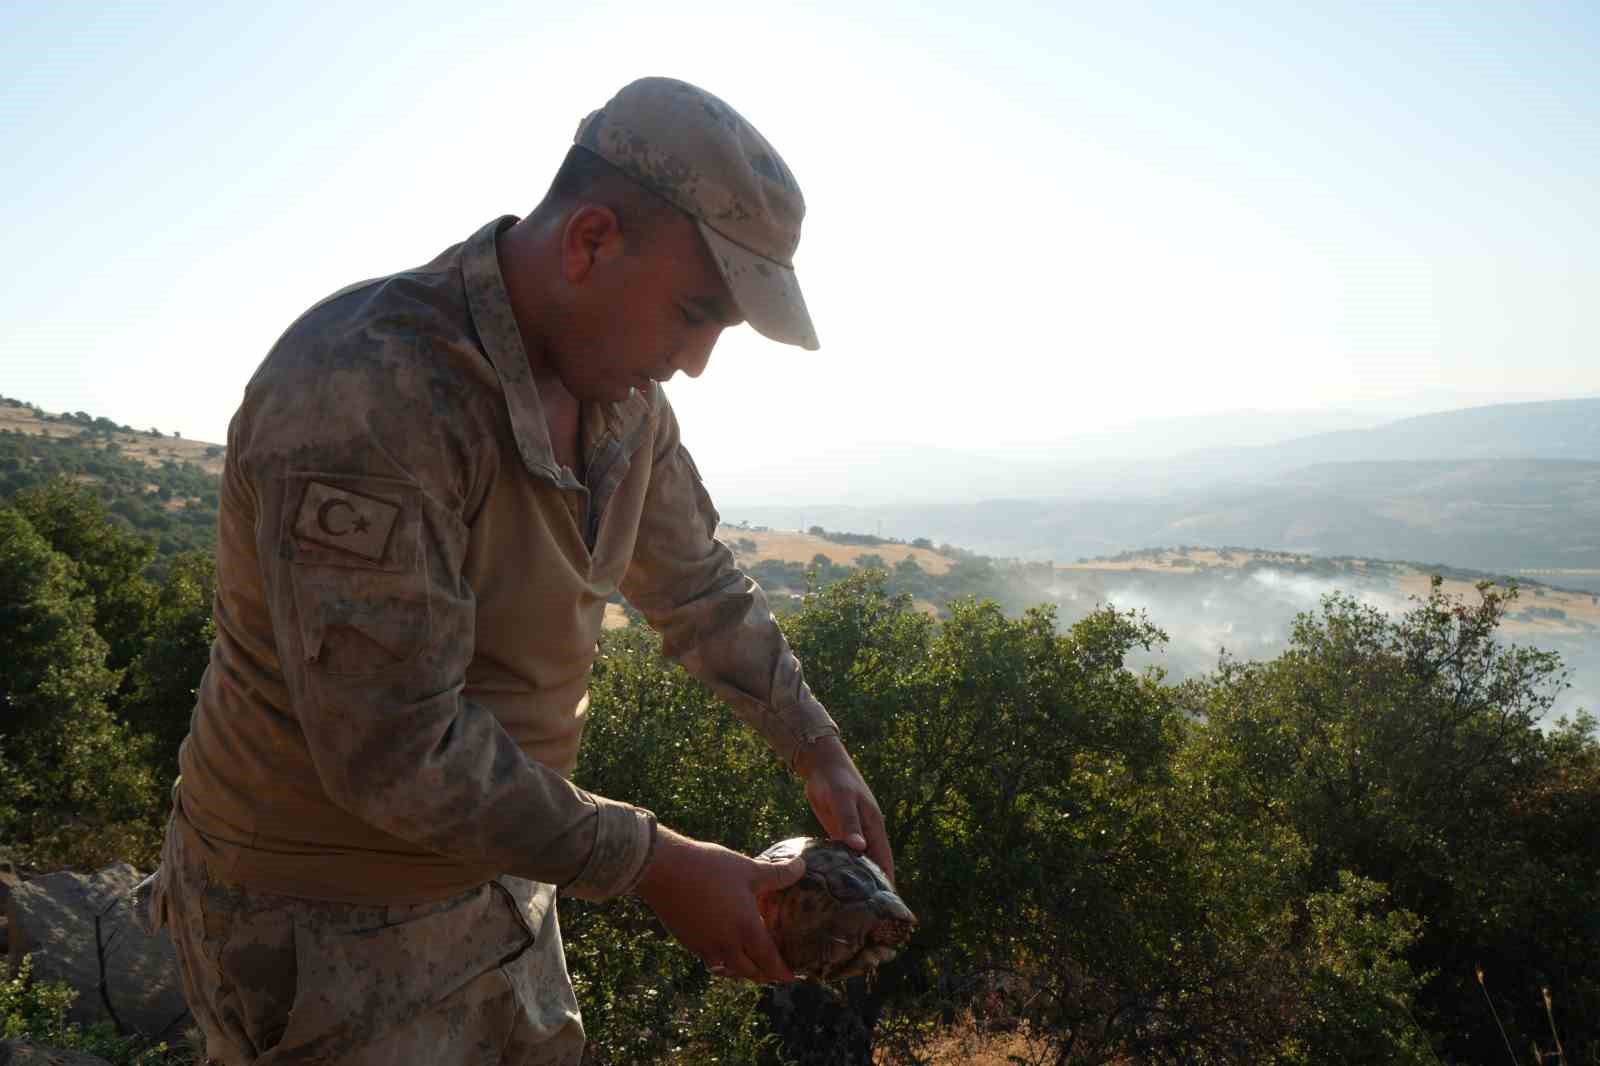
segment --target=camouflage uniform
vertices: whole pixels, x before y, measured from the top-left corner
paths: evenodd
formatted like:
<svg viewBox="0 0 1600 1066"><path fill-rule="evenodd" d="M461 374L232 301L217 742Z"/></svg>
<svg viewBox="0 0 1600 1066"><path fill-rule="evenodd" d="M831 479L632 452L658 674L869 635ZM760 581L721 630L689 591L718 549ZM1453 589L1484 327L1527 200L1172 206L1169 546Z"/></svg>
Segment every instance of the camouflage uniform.
<svg viewBox="0 0 1600 1066"><path fill-rule="evenodd" d="M396 1063L501 1063L525 1066L577 1066L585 1036L566 970L551 886L505 876L436 903L382 905L329 902L258 892L214 879L208 871L206 841L179 823L168 835L161 865L166 874L156 904L179 952L186 996L214 1062L262 1064L335 1062L349 1066L389 1066Z"/></svg>
<svg viewBox="0 0 1600 1066"><path fill-rule="evenodd" d="M619 589L663 635L664 649L726 699L790 765L805 743L838 730L811 692L760 591L712 536L718 520L661 389L582 409L579 472L558 464L497 259L496 236L516 220L502 217L419 268L349 287L312 308L285 332L250 382L230 428L221 493L215 640L180 763L182 774L152 914L172 928L192 1008L222 1062L578 1062L583 1033L562 957L554 890L600 900L631 891L648 861L656 832L651 812L585 792L569 782L587 709L586 687L607 598Z"/></svg>

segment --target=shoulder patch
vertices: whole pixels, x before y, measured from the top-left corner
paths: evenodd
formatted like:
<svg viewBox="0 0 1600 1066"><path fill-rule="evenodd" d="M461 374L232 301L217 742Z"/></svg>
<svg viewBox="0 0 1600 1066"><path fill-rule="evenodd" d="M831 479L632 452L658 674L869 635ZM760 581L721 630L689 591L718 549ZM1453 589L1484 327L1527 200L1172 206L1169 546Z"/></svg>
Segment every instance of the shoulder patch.
<svg viewBox="0 0 1600 1066"><path fill-rule="evenodd" d="M335 487L326 483L314 480L308 482L293 527L294 536L322 546L351 554L372 562L382 562L400 511L399 507L386 501Z"/></svg>

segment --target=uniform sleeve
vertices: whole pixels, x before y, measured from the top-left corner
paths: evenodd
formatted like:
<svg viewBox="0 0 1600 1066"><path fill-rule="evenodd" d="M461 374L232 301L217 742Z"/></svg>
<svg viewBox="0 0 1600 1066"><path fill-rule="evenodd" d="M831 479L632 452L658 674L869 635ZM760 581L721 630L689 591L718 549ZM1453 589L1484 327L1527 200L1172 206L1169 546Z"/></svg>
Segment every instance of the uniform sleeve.
<svg viewBox="0 0 1600 1066"><path fill-rule="evenodd" d="M820 737L838 734L837 726L806 684L801 667L773 615L763 590L735 565L732 552L714 537L719 517L681 438L673 411L663 396L651 475L633 558L620 590L663 637L663 650L726 701L792 769L803 746Z"/></svg>
<svg viewBox="0 0 1600 1066"><path fill-rule="evenodd" d="M471 503L495 468L492 406L460 397L460 383L440 374L437 358L419 359L407 340L365 338L352 352L321 353L297 366L292 352L274 361L275 370L254 380L244 399L241 467L257 502L257 546L280 663L317 774L331 799L371 825L422 848L600 900L631 890L648 860L656 834L651 812L585 792L551 769L527 758L491 712L462 695L475 641L474 593L462 576Z"/></svg>

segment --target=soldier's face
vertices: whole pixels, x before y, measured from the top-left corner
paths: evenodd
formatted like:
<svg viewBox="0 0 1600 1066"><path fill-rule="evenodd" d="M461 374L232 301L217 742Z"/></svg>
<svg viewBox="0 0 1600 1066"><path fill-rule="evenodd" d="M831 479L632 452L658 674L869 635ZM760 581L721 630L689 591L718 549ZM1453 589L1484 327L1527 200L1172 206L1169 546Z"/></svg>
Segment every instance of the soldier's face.
<svg viewBox="0 0 1600 1066"><path fill-rule="evenodd" d="M626 397L632 389L646 390L652 381L666 381L679 371L695 378L704 370L722 330L741 321L735 305L693 221L684 215L656 225L649 233L630 242L624 239L618 254L599 255L584 287L584 335L574 338L574 349L562 370L565 385L578 399L616 402Z"/></svg>

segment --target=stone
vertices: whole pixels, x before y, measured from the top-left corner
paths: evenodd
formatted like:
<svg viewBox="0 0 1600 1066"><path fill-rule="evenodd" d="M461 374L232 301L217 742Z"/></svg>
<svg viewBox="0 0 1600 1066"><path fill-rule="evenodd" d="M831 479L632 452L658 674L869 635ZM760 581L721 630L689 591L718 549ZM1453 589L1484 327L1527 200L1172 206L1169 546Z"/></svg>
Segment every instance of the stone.
<svg viewBox="0 0 1600 1066"><path fill-rule="evenodd" d="M109 1020L123 1033L164 1040L179 1033L188 1016L174 949L165 929L151 936L134 924L129 897L141 875L128 863L118 863L89 876L64 871L37 877L13 888L8 904L10 932L9 955L13 972L24 954L33 954L32 974L36 981L63 981L80 993L67 1018L84 1025Z"/></svg>
<svg viewBox="0 0 1600 1066"><path fill-rule="evenodd" d="M0 854L0 952L7 952L8 934L8 901L12 890L23 881L22 877L15 864L1 852Z"/></svg>
<svg viewBox="0 0 1600 1066"><path fill-rule="evenodd" d="M24 881L16 865L11 859L0 853L0 909L3 909L12 890Z"/></svg>
<svg viewBox="0 0 1600 1066"><path fill-rule="evenodd" d="M0 1066L111 1066L104 1059L87 1053L47 1047L21 1041L0 1041Z"/></svg>

